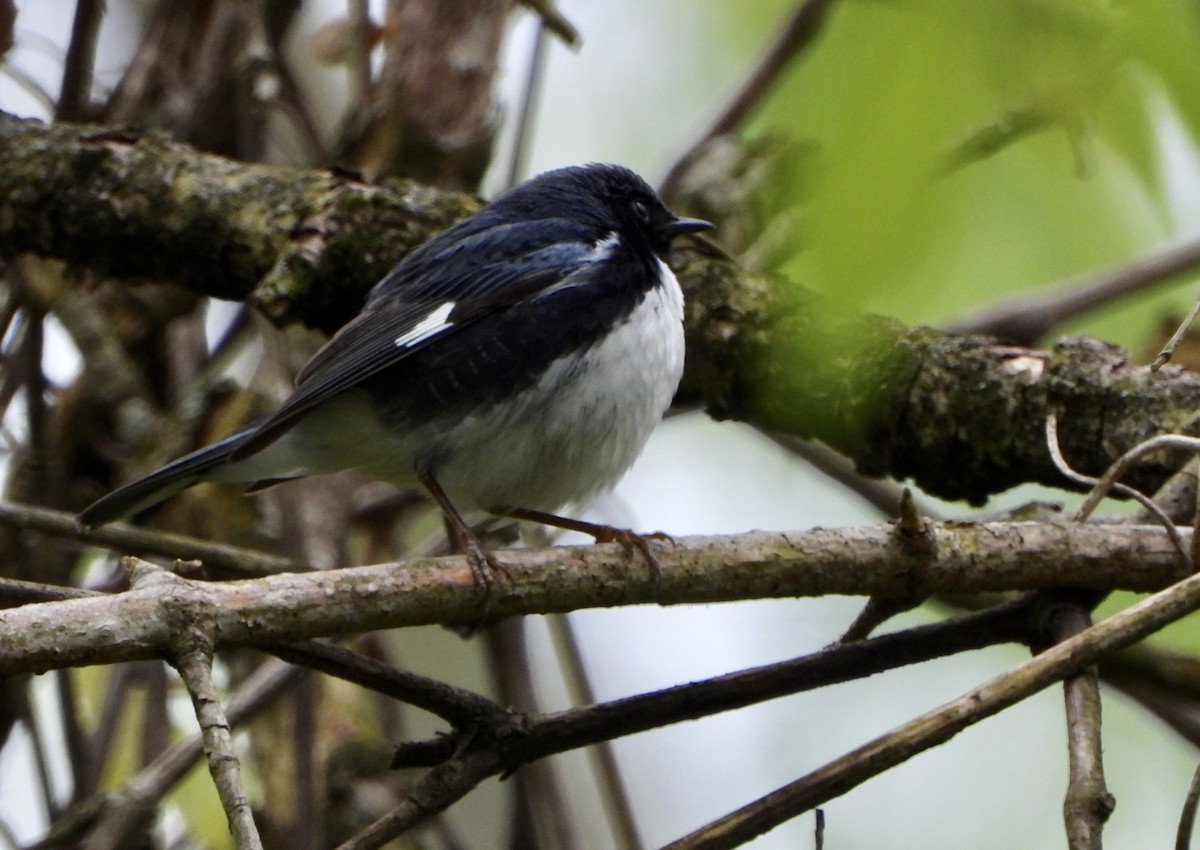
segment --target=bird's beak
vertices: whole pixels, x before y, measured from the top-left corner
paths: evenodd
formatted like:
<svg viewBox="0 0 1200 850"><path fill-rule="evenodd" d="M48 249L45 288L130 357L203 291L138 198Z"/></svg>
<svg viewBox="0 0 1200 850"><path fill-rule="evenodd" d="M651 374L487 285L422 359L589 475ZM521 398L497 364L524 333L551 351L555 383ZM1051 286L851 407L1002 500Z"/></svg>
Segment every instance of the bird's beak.
<svg viewBox="0 0 1200 850"><path fill-rule="evenodd" d="M668 224L666 229L670 237L674 237L686 233L703 231L713 229L715 225L707 221L693 218L677 217Z"/></svg>

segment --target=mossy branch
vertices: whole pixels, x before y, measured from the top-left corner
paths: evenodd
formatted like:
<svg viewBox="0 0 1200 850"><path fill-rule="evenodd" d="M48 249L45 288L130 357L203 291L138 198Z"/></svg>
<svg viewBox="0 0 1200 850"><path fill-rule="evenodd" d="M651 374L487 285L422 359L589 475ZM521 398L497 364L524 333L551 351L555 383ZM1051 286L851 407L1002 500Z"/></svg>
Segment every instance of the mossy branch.
<svg viewBox="0 0 1200 850"><path fill-rule="evenodd" d="M747 272L731 260L695 244L678 249L674 263L687 295L688 367L677 402L701 405L718 418L734 418L770 431L822 441L850 458L866 474L910 478L931 494L976 502L1026 481L1065 486L1041 438L1048 413L1058 413L1063 454L1074 469L1096 476L1118 455L1157 432L1199 435L1200 377L1177 369L1155 374L1130 364L1120 350L1091 340L1068 340L1048 352L1005 345L987 337L951 335L870 315L845 314L783 277ZM47 125L0 114L0 257L50 256L94 277L174 282L201 294L248 301L279 323L299 322L331 332L357 311L367 290L409 249L479 207L476 199L403 181L372 185L334 172L245 164L202 153L154 133L138 134L66 124ZM1142 463L1127 481L1153 492L1178 463L1166 454Z"/></svg>

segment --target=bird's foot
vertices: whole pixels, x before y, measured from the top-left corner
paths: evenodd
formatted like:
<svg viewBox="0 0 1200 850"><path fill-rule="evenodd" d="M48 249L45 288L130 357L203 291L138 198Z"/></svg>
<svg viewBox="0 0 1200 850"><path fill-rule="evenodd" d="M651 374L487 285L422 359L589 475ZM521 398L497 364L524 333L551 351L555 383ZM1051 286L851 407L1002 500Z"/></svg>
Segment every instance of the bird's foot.
<svg viewBox="0 0 1200 850"><path fill-rule="evenodd" d="M500 515L582 533L589 535L598 543L616 542L621 544L627 556L632 556L635 550L642 555L650 570L650 577L656 586L661 582L662 574L661 564L650 546L650 540L673 542L673 538L663 532L654 532L642 535L631 530L603 524L595 523L541 511L526 509L505 508L493 511Z"/></svg>
<svg viewBox="0 0 1200 850"><path fill-rule="evenodd" d="M462 540L464 552L469 564L478 594L478 603L485 611L490 597L492 587L498 577L502 577L512 583L513 579L509 570L498 561L491 552L487 550L479 539L473 532Z"/></svg>
<svg viewBox="0 0 1200 850"><path fill-rule="evenodd" d="M663 532L654 532L642 534L626 529L600 524L589 524L594 526L585 532L593 536L597 543L615 542L620 544L627 556L632 556L636 550L647 563L653 583L657 585L661 583L662 575L662 566L650 545L650 540L674 543L673 538Z"/></svg>

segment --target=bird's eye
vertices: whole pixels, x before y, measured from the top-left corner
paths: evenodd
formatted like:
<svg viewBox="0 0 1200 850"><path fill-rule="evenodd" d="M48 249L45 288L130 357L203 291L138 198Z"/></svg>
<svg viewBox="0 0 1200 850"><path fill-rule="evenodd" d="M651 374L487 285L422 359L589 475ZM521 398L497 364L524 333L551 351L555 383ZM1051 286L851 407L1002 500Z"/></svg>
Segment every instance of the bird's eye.
<svg viewBox="0 0 1200 850"><path fill-rule="evenodd" d="M647 206L642 200L634 200L631 205L631 209L640 222L649 224L650 219L650 214Z"/></svg>

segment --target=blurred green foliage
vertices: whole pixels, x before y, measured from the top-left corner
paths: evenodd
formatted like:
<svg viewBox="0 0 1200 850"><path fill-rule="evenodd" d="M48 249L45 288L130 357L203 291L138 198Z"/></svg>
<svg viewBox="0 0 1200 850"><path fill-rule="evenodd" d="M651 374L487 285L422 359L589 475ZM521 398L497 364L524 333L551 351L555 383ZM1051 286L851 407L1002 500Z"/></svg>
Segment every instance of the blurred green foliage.
<svg viewBox="0 0 1200 850"><path fill-rule="evenodd" d="M915 322L935 323L970 314L986 304L1116 265L1200 228L1200 162L1194 142L1200 126L1200 5L1186 0L842 0L816 44L792 64L746 129L747 136L783 136L797 154L787 165L798 188L772 211L796 222L798 250L784 258L779 268L799 283L834 295L849 307L870 309ZM1131 304L1118 305L1074 328L1139 348L1163 311L1190 304L1194 289L1177 285ZM789 15L792 4L774 3L756 8L756 15ZM741 3L729 21L747 14Z"/></svg>

